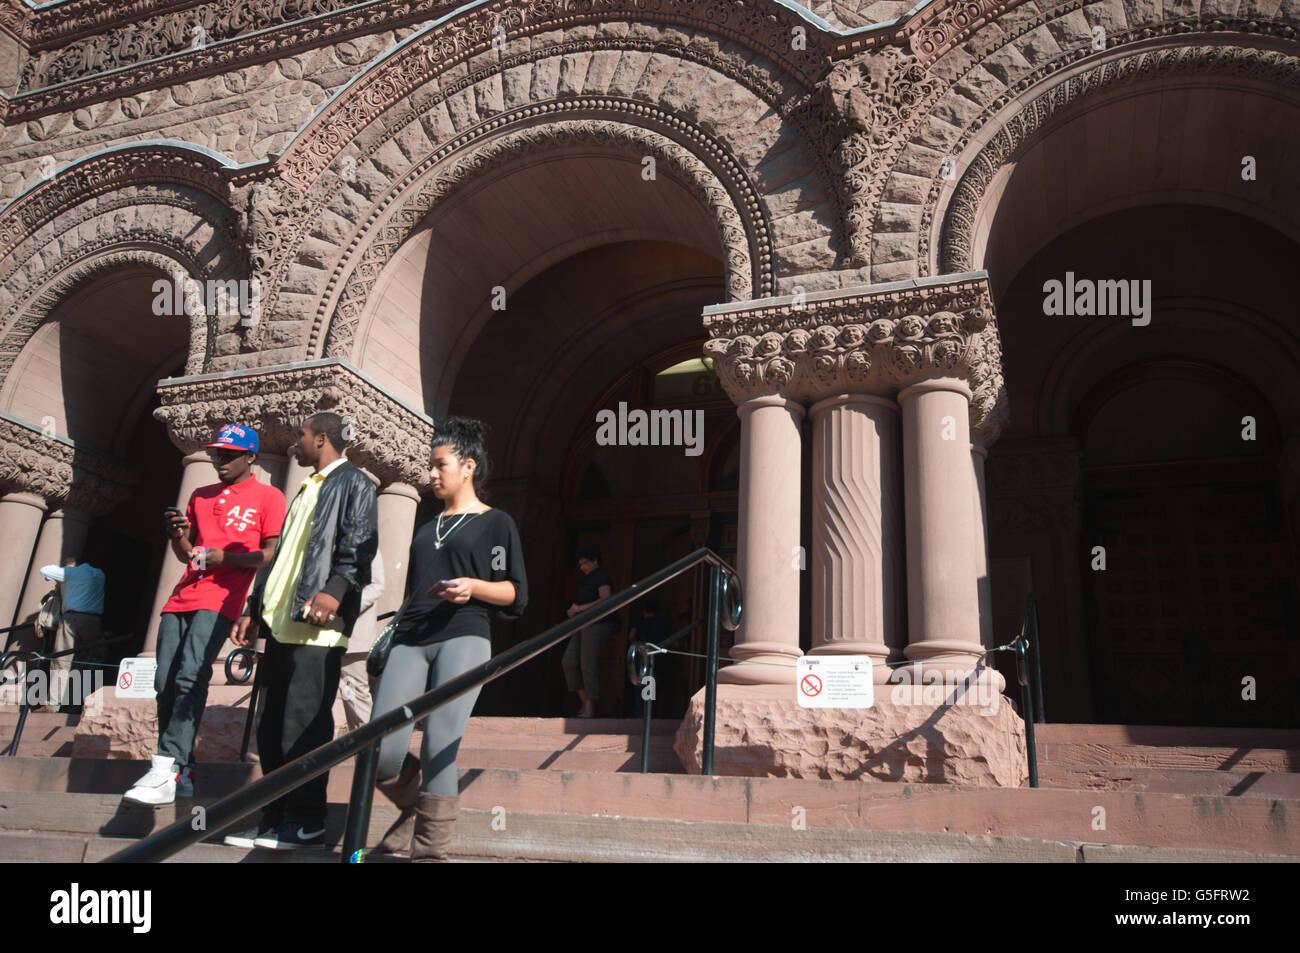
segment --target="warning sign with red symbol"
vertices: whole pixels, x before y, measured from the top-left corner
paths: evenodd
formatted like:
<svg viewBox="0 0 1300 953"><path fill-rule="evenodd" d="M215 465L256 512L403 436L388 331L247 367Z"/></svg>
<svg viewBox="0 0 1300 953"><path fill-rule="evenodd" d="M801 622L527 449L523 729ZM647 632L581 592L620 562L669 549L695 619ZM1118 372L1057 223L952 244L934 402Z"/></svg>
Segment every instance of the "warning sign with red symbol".
<svg viewBox="0 0 1300 953"><path fill-rule="evenodd" d="M116 697L121 698L155 698L154 682L156 667L156 659L152 657L140 657L138 658L124 658L120 663L115 687Z"/></svg>
<svg viewBox="0 0 1300 953"><path fill-rule="evenodd" d="M805 656L798 659L796 695L800 705L806 708L871 708L874 702L871 656Z"/></svg>

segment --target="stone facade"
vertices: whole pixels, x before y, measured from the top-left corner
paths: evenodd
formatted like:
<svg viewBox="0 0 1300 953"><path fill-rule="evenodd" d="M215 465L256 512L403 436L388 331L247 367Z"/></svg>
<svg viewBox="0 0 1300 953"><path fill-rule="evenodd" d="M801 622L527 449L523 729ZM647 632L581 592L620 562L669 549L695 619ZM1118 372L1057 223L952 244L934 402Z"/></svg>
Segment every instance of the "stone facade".
<svg viewBox="0 0 1300 953"><path fill-rule="evenodd" d="M51 401L51 420L91 419L67 407L94 392L70 328L94 310L94 289L135 275L137 294L159 278L257 287L258 314L222 312L207 298L184 313L185 354L150 352L147 319L120 317L138 363L115 372L141 382L117 410L159 423L186 460L181 496L207 475L194 452L211 428L235 418L260 421L270 477L292 487L285 451L300 417L324 407L354 416L360 429L352 457L378 480L393 533L384 557L398 563L410 534L434 418L476 358L474 344L503 298L524 295L553 265L619 242L676 243L717 263L697 336L740 416L739 562L751 604L728 671L731 713L743 723L748 686L788 683L802 644L790 553L801 548L801 508L812 506L811 651L869 653L877 662L967 672L993 644L989 523L1050 533L1062 580L1077 571L1079 468L1065 424L1018 424L1003 367L1012 342L1000 297L1028 256L1086 218L1080 210L1043 215L1025 249L1003 215L1018 164L1088 110L1208 85L1298 103L1297 0L1153 4L1129 0L933 0L916 8L892 0L792 3L732 0L498 0L465 6L440 0L242 0L31 3L3 0L0 11L0 423L0 518L19 552L35 548L43 519L66 508L100 517L132 492L139 461L95 430L50 436L31 410ZM1183 175L1182 186L1070 199L1096 213L1205 192L1205 204L1255 217L1294 242L1300 234L1295 178L1273 167L1254 193ZM542 438L520 432L513 417L505 485L534 486L535 526L557 525L559 476L529 470ZM951 750L948 777L1018 784L1005 764L980 775L978 741ZM555 374L577 374L577 343L589 333L568 329L547 345ZM31 601L25 567L0 576L0 609L12 614ZM564 188L589 191L589 208L549 210L544 199ZM793 758L781 770L816 774L822 761ZM775 461L801 459L806 441L813 464L776 472ZM994 444L1010 428L1018 442L1001 458ZM1015 395L1032 406L1045 399L1046 385ZM686 265L660 285L688 288ZM652 197L627 182L660 182ZM1079 649L1078 626L1058 637Z"/></svg>

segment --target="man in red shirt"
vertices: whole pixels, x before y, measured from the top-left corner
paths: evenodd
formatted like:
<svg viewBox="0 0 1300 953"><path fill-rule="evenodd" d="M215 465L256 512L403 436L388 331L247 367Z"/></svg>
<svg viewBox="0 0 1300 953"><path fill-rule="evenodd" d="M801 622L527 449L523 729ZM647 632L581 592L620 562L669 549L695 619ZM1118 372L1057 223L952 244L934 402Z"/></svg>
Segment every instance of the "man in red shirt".
<svg viewBox="0 0 1300 953"><path fill-rule="evenodd" d="M193 794L190 772L195 736L205 707L212 666L242 608L257 570L271 561L287 510L282 492L255 479L251 469L259 448L258 434L252 428L233 424L223 427L208 450L221 482L194 490L184 515L173 507L164 512L164 524L174 555L188 567L163 609L158 633L156 685L160 744L149 771L125 795L126 800L153 805L172 803L177 795L187 797Z"/></svg>

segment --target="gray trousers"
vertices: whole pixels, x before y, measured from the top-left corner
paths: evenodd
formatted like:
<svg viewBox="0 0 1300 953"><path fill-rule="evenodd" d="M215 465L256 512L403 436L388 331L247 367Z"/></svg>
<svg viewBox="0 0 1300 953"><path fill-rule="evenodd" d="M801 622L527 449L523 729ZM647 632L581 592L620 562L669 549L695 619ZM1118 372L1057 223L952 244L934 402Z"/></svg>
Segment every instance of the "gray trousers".
<svg viewBox="0 0 1300 953"><path fill-rule="evenodd" d="M177 769L193 763L193 749L199 724L204 713L213 664L226 640L233 622L212 609L184 613L168 612L161 614L156 651L157 669L155 679L159 735L158 754L174 758Z"/></svg>
<svg viewBox="0 0 1300 953"><path fill-rule="evenodd" d="M618 629L617 621L606 619L581 630L570 637L563 656L562 663L568 690L576 692L580 688L585 691L589 699L596 700L600 697L599 682L599 665L601 649L606 638Z"/></svg>
<svg viewBox="0 0 1300 953"><path fill-rule="evenodd" d="M437 686L487 661L491 651L490 639L474 636L463 636L425 646L394 645L380 680L373 708L376 717L398 708ZM478 693L477 689L461 696L431 713L425 721L420 760L423 780L421 790L431 794L455 796L459 791L455 757ZM377 778L382 781L397 778L410 743L413 725L387 736L381 744Z"/></svg>

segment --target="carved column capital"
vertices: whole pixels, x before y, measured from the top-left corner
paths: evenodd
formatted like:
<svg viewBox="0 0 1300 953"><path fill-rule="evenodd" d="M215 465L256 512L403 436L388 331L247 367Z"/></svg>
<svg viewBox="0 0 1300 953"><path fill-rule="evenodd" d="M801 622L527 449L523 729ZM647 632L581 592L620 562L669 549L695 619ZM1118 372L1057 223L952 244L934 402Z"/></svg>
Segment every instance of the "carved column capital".
<svg viewBox="0 0 1300 953"><path fill-rule="evenodd" d="M730 397L738 404L758 396L779 394L798 401L812 402L842 393L893 396L906 387L934 377L963 379L971 389L971 429L973 438L985 447L996 439L1007 415L1006 392L1001 370L1001 348L985 272L766 299L707 308L703 315L708 338L704 348Z"/></svg>
<svg viewBox="0 0 1300 953"><path fill-rule="evenodd" d="M78 447L73 441L49 433L34 425L4 414L0 419L0 489L4 492L28 492L42 497L51 510L61 508L80 510L92 516L103 515L128 496L138 479L138 471L131 465L111 455Z"/></svg>
<svg viewBox="0 0 1300 953"><path fill-rule="evenodd" d="M296 438L302 419L324 410L342 415L353 431L346 455L351 462L371 472L382 483L405 483L418 488L427 486L429 446L434 432L432 420L395 397L341 358L329 359L164 380L157 388L162 404L153 415L167 426L170 439L183 452L189 453L209 442L221 424L243 422L257 430L263 451L284 454Z"/></svg>

